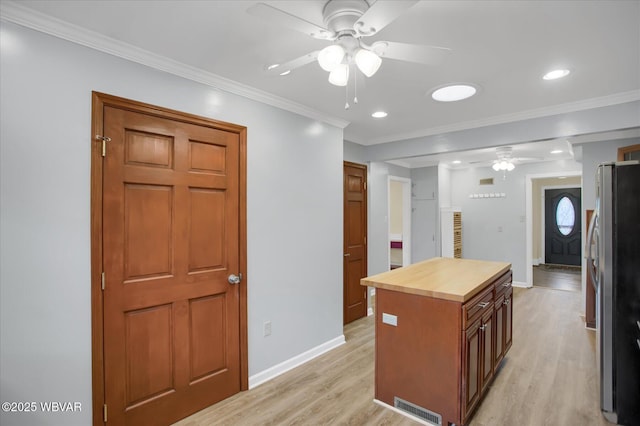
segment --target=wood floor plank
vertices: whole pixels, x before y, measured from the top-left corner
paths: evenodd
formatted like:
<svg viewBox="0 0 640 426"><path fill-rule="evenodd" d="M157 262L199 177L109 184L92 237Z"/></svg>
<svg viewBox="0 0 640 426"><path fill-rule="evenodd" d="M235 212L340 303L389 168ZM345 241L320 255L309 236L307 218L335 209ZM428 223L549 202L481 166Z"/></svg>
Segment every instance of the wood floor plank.
<svg viewBox="0 0 640 426"><path fill-rule="evenodd" d="M537 288L529 289L514 288L513 345L491 385L491 389L471 419L469 426L517 425L522 426L559 425L608 426L599 412L596 377L594 332L586 329L580 315L580 293ZM386 425L400 426L417 425L414 421L374 403L374 317L367 317L345 326L346 344L249 391L243 392L178 422L175 426L246 425Z"/></svg>

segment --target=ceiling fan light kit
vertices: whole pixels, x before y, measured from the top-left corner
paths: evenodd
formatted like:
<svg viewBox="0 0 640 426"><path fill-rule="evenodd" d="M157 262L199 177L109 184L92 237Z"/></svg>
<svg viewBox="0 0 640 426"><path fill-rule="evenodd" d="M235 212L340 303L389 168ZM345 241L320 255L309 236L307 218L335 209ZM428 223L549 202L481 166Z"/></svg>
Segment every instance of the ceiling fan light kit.
<svg viewBox="0 0 640 426"><path fill-rule="evenodd" d="M331 45L321 50L318 56L317 60L322 69L328 72L332 71L339 65L343 62L346 53L343 47L339 45Z"/></svg>
<svg viewBox="0 0 640 426"><path fill-rule="evenodd" d="M339 64L330 72L328 81L332 84L338 86L346 86L348 82L349 78L349 64Z"/></svg>
<svg viewBox="0 0 640 426"><path fill-rule="evenodd" d="M355 57L355 61L358 68L365 76L370 77L374 75L378 70L383 60L377 55L371 51L363 49L357 51Z"/></svg>

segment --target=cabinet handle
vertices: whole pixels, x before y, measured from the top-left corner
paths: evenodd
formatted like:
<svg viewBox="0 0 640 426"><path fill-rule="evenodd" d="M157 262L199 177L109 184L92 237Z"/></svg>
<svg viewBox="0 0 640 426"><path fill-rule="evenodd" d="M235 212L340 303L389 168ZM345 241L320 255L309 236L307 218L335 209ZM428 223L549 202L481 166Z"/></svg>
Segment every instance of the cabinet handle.
<svg viewBox="0 0 640 426"><path fill-rule="evenodd" d="M506 299L503 301L503 305L509 305L510 301L510 299Z"/></svg>
<svg viewBox="0 0 640 426"><path fill-rule="evenodd" d="M482 324L479 328L480 330L485 331L485 330L487 326L487 324Z"/></svg>
<svg viewBox="0 0 640 426"><path fill-rule="evenodd" d="M507 287L511 286L511 283L509 282L505 283L503 283L503 287Z"/></svg>
<svg viewBox="0 0 640 426"><path fill-rule="evenodd" d="M639 350L640 348L640 339L636 339L636 343L637 343Z"/></svg>
<svg viewBox="0 0 640 426"><path fill-rule="evenodd" d="M485 302L481 302L477 305L483 309L487 307L491 303Z"/></svg>

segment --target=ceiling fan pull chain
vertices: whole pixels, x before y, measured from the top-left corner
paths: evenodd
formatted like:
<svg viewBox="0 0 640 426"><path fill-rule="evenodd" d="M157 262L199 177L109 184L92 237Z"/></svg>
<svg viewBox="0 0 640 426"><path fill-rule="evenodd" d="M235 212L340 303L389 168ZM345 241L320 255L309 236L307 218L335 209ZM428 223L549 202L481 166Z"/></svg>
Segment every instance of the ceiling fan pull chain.
<svg viewBox="0 0 640 426"><path fill-rule="evenodd" d="M357 72L354 72L354 104L356 104L358 103L357 92Z"/></svg>
<svg viewBox="0 0 640 426"><path fill-rule="evenodd" d="M350 107L348 100L348 81L347 84L345 86L345 110L348 110Z"/></svg>

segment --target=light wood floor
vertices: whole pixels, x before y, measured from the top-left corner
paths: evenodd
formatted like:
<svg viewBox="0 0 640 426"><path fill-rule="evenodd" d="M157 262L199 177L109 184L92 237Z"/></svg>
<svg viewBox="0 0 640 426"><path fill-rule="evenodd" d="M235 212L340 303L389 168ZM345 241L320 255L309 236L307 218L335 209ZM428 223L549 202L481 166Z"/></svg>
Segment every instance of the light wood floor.
<svg viewBox="0 0 640 426"><path fill-rule="evenodd" d="M594 333L585 329L579 313L580 293L550 290L542 288L523 289L515 288L514 293L514 342L487 395L471 420L470 426L508 425L529 426L553 425L574 426L609 425L599 413L595 370ZM346 344L266 383L251 390L241 393L191 416L176 424L182 426L228 425L415 425L416 422L373 403L374 351L374 327L373 316L357 321L345 327Z"/></svg>
<svg viewBox="0 0 640 426"><path fill-rule="evenodd" d="M533 285L537 287L542 287L560 290L574 291L581 292L581 272L580 268L546 265L533 266Z"/></svg>

